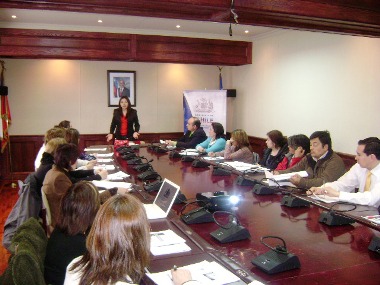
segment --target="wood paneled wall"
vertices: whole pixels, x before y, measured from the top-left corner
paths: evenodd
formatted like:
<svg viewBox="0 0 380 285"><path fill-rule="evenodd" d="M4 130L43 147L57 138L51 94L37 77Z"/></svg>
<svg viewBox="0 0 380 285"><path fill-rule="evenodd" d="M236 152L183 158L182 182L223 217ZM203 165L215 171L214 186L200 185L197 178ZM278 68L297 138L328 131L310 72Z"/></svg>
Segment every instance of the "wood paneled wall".
<svg viewBox="0 0 380 285"><path fill-rule="evenodd" d="M209 39L177 37L144 35L108 33L48 30L16 29L0 29L0 57L19 58L30 58L43 59L47 58L62 59L75 59L88 60L152 62L198 64L233 66L252 64L252 42L219 40Z"/></svg>
<svg viewBox="0 0 380 285"><path fill-rule="evenodd" d="M22 179L29 173L34 171L34 160L43 142L43 136L11 136L11 140L10 147L11 151L9 155L9 147L7 147L5 152L0 155L0 180L5 181ZM103 145L107 144L105 137L105 134L82 134L80 141L80 149L82 150L88 146L97 145ZM141 134L141 139L147 143L156 142L163 140L177 138L181 137L184 134L180 132L174 133L149 133ZM264 138L254 137L250 136L249 140L254 151L258 153L261 157L266 146ZM356 162L353 155L338 153L343 159L348 170ZM11 157L12 164L9 163Z"/></svg>
<svg viewBox="0 0 380 285"><path fill-rule="evenodd" d="M237 15L239 24L265 26L283 28L291 28L303 30L331 32L345 34L371 36L380 37L380 0L323 0L271 0L240 0L234 2L234 10ZM41 1L19 0L1 0L0 7L7 8L51 10L56 10L74 12L127 15L164 18L219 22L229 23L232 19L231 8L231 1L223 0L142 0L138 1L80 0L68 0L64 1L50 0Z"/></svg>

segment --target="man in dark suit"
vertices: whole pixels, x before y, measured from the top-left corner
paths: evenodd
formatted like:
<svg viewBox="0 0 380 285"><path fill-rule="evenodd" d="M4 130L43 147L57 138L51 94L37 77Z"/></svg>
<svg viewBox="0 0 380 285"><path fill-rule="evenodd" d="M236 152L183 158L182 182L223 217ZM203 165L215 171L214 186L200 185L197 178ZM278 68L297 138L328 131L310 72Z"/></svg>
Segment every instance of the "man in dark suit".
<svg viewBox="0 0 380 285"><path fill-rule="evenodd" d="M188 119L187 128L188 130L183 137L181 137L178 141L174 141L168 140L165 142L169 145L170 145L183 148L195 148L196 145L206 140L207 136L204 131L202 127L200 127L201 123L199 119L195 117L192 117Z"/></svg>
<svg viewBox="0 0 380 285"><path fill-rule="evenodd" d="M125 87L125 81L121 79L119 82L117 92L117 97L128 96L126 97L130 98L130 91L129 89Z"/></svg>

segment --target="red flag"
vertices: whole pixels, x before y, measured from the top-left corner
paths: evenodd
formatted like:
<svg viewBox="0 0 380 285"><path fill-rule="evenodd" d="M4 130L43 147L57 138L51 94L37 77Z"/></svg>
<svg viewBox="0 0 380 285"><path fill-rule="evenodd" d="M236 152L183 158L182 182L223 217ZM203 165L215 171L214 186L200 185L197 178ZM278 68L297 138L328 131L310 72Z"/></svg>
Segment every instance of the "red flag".
<svg viewBox="0 0 380 285"><path fill-rule="evenodd" d="M9 138L8 129L11 124L11 114L8 101L8 96L0 96L1 98L1 112L2 128L3 136L1 146L1 153L3 153L6 147L6 146L9 142Z"/></svg>

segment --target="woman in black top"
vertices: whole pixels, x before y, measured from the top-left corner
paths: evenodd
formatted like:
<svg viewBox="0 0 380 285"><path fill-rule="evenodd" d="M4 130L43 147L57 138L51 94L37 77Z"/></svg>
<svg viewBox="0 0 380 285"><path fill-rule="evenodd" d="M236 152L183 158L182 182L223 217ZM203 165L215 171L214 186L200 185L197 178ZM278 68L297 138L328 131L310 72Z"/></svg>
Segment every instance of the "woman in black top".
<svg viewBox="0 0 380 285"><path fill-rule="evenodd" d="M267 148L264 152L263 158L260 160L259 164L273 171L277 166L283 159L288 151L287 142L287 138L283 136L281 132L277 130L273 130L267 133L267 141L266 139Z"/></svg>
<svg viewBox="0 0 380 285"><path fill-rule="evenodd" d="M111 123L110 132L106 137L108 142L114 138L118 140L133 140L138 139L139 135L140 126L136 110L131 108L131 104L129 98L126 96L122 96L119 101L119 108L115 109L113 114L113 118Z"/></svg>

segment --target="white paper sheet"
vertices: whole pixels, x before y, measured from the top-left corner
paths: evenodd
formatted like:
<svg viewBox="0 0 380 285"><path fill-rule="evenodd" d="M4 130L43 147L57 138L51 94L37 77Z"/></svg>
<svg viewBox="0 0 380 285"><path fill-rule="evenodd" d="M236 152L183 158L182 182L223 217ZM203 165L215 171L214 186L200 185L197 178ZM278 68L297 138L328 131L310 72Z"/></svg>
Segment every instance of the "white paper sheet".
<svg viewBox="0 0 380 285"><path fill-rule="evenodd" d="M119 180L130 176L130 175L122 171L120 171L112 174L108 174L108 175L106 180Z"/></svg>
<svg viewBox="0 0 380 285"><path fill-rule="evenodd" d="M130 189L132 188L132 184L131 183L123 182L113 182L105 180L99 180L101 181L95 180L91 182L95 185L95 186L104 188L109 189L116 187L118 187Z"/></svg>
<svg viewBox="0 0 380 285"><path fill-rule="evenodd" d="M113 153L109 153L99 154L98 152L97 156L98 158L102 158L103 156L103 158L108 157L112 157L113 155Z"/></svg>

